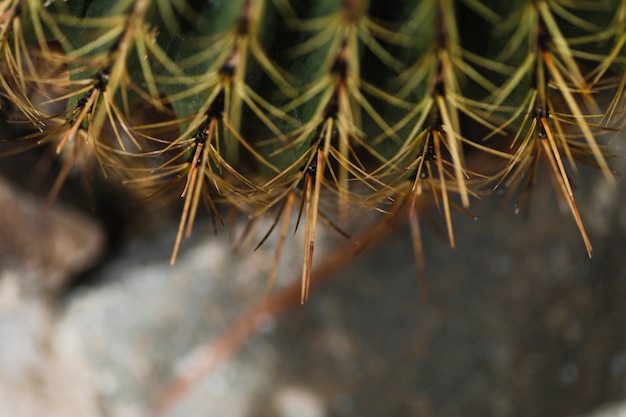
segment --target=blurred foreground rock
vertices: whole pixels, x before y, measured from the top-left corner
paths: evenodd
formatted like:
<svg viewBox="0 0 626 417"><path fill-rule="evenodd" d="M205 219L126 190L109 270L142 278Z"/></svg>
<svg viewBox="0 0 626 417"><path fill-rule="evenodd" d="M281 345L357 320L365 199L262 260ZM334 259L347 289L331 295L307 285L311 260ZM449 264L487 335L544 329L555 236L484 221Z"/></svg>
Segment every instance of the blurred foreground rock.
<svg viewBox="0 0 626 417"><path fill-rule="evenodd" d="M46 210L46 200L17 190L0 177L0 265L3 272L13 268L19 271L21 288L34 293L53 293L64 287L78 274L91 267L103 256L105 248L105 233L97 222L79 211L57 203L52 205Z"/></svg>
<svg viewBox="0 0 626 417"><path fill-rule="evenodd" d="M104 233L96 221L75 210L58 205L43 213L44 201L29 194L17 191L0 178L0 417L74 417L97 416L96 397L90 385L88 367L83 361L84 350L80 336L73 330L65 331L57 326L58 312L51 297L62 289L78 273L93 265L104 253Z"/></svg>

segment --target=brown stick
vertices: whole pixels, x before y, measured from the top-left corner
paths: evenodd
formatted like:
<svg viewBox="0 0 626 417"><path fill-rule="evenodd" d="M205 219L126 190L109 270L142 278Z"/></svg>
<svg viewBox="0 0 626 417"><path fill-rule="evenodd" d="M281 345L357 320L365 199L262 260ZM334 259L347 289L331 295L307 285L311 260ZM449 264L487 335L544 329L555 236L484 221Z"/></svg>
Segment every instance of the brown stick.
<svg viewBox="0 0 626 417"><path fill-rule="evenodd" d="M157 398L152 406L144 416L148 417L157 417L166 415L191 390L202 380L206 378L247 340L254 334L261 324L272 318L276 317L286 310L300 304L301 292L301 281L299 276L294 281L282 289L274 296L257 304L247 312L240 316L232 326L213 343L208 345L189 368L191 371L174 379ZM311 278L311 285L315 288L327 282L364 250L364 248L351 242L326 255L318 266L313 270ZM368 242L365 250L369 250L390 233L387 228L376 225L364 229L355 240L361 242Z"/></svg>

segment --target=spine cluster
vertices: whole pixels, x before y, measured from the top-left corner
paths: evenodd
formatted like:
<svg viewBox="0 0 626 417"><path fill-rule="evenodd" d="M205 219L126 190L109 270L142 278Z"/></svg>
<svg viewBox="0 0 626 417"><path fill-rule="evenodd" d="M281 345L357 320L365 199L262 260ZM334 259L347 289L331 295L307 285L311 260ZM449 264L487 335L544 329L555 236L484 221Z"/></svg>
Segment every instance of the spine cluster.
<svg viewBox="0 0 626 417"><path fill-rule="evenodd" d="M626 46L626 3L622 0L336 0L316 1L268 0L122 0L82 1L1 0L0 5L0 109L3 123L29 125L33 133L0 141L0 152L6 156L41 146L53 146L64 166L50 195L53 200L71 170L79 164L85 170L95 167L150 196L174 188L185 201L171 262L175 260L184 235L190 235L199 205L206 205L217 221L221 204L241 210L254 221L272 209L276 219L268 234L280 227L278 259L292 215L305 227L302 300L307 298L317 224L323 222L339 230L357 209L383 212L385 226L408 214L417 260L421 266L421 244L418 215L426 200L434 200L444 217L450 243L454 247L451 210L467 212L472 198L499 188L514 190L520 207L543 176L539 168L545 165L559 194L569 207L590 256L592 248L575 201L571 177L580 163L592 164L613 182L606 144L623 126ZM482 172L466 167L467 154L486 154L496 161Z"/></svg>

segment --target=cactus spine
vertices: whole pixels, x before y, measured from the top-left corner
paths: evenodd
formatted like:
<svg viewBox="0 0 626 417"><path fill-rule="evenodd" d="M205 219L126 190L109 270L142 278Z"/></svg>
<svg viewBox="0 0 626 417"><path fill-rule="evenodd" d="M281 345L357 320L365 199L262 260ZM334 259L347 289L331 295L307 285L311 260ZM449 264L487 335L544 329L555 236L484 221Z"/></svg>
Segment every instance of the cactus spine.
<svg viewBox="0 0 626 417"><path fill-rule="evenodd" d="M305 228L301 299L307 299L317 224L322 221L339 228L358 207L379 210L392 218L408 214L418 265L422 256L418 216L425 195L434 198L444 216L450 244L454 246L451 209L467 210L472 197L497 187L517 188L521 205L538 179L538 166L545 163L555 180L556 188L569 207L590 256L592 248L575 201L571 178L579 160L596 166L613 182L605 142L623 125L626 4L621 0L518 0L510 2L491 0L418 0L414 1L344 0L311 1L267 0L199 1L193 0L41 1L4 0L0 2L0 92L5 123L29 123L35 133L1 142L5 156L43 145L53 145L65 162L50 196L54 198L72 167L79 163L86 168L96 162L106 174L115 173L125 184L155 193L177 185L184 204L172 257L174 263L184 235L190 235L199 205L204 202L218 220L220 204L236 208L254 219L277 207L275 222L268 234L280 224L278 260L292 213L298 206ZM465 161L467 152L488 154L501 163L492 173L469 171ZM157 112L163 119L152 123L135 123L137 110Z"/></svg>

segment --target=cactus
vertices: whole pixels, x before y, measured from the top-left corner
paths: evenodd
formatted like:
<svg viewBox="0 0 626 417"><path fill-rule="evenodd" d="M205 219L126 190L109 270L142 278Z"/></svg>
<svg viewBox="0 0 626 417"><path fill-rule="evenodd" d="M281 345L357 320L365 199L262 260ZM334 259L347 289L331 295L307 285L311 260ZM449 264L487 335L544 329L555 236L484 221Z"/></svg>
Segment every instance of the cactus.
<svg viewBox="0 0 626 417"><path fill-rule="evenodd" d="M472 198L503 187L518 194L517 208L528 200L543 164L549 169L560 197L567 203L590 257L592 248L575 201L571 178L581 163L594 165L613 183L607 144L623 124L626 3L622 0L512 0L427 0L384 2L377 0L329 0L323 1L255 0L210 1L188 0L47 1L33 0L1 0L0 5L0 93L3 122L29 124L34 133L2 141L0 151L6 156L41 146L53 146L64 164L49 197L54 199L70 171L78 164L86 171L96 165L107 175L152 196L174 188L185 201L171 259L174 263L184 236L190 235L199 205L204 203L218 222L220 206L234 207L254 221L272 210L276 219L264 239L279 226L278 262L294 212L303 223L305 244L302 273L302 300L307 299L317 224L324 222L340 231L358 209L383 212L382 228L392 225L402 216L408 216L418 267L422 269L419 214L426 200L434 200L444 216L450 246L455 246L451 210L467 212ZM498 167L477 173L466 165L467 154L486 154ZM159 116L146 124L142 112Z"/></svg>

